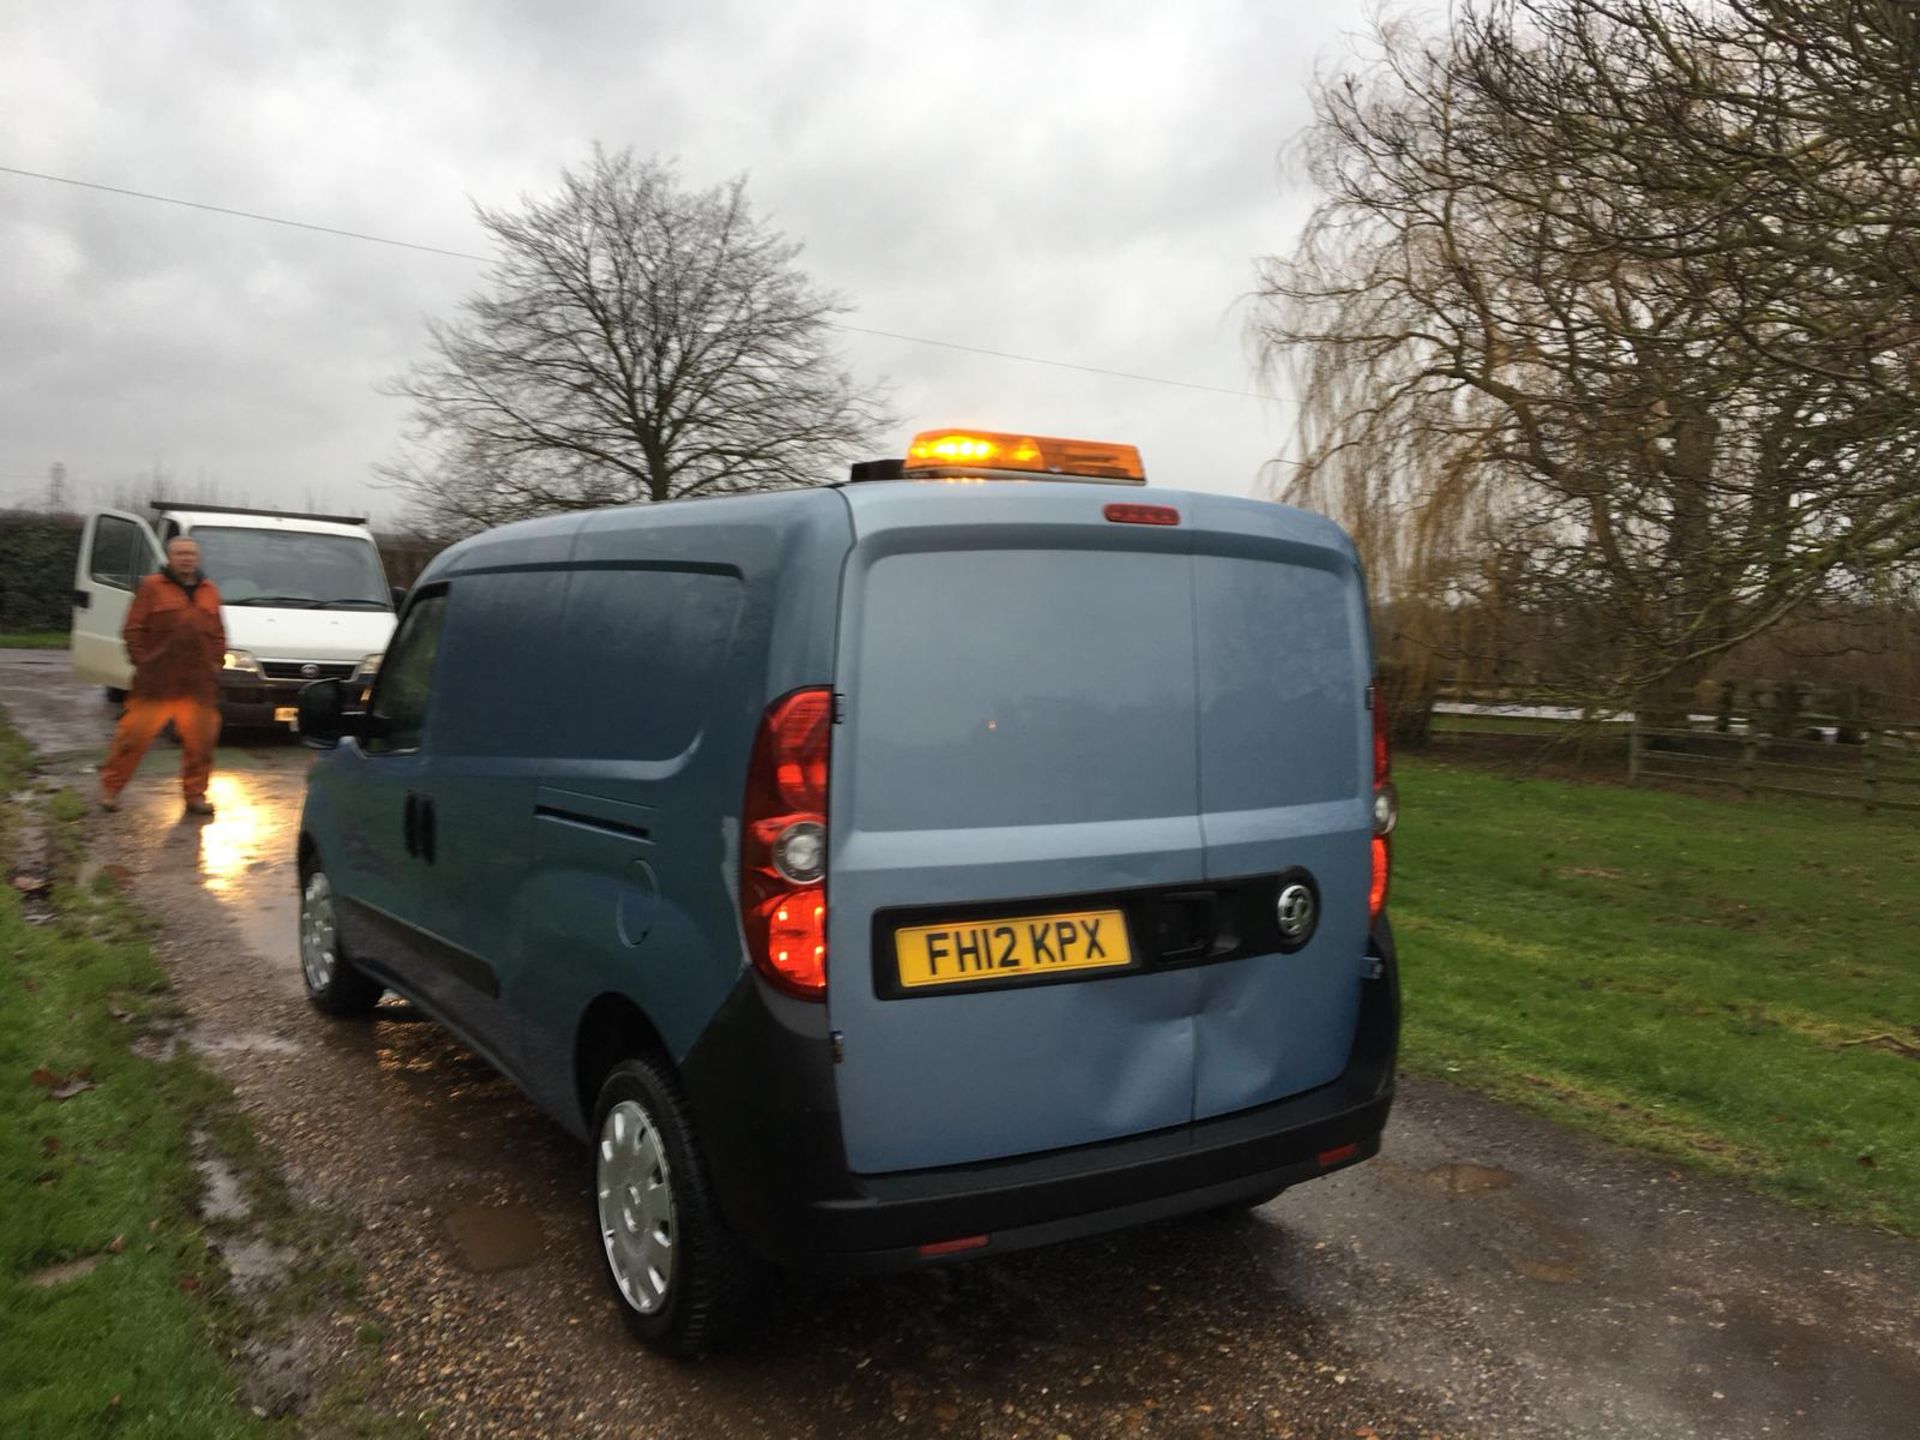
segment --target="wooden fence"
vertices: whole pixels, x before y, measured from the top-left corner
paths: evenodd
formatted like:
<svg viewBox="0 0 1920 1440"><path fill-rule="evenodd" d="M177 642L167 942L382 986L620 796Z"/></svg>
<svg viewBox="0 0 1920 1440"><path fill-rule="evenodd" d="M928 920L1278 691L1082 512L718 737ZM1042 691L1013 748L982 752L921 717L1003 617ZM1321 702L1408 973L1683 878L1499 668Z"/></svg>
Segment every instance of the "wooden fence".
<svg viewBox="0 0 1920 1440"><path fill-rule="evenodd" d="M1893 696L1856 687L1818 688L1792 682L1732 682L1673 696L1655 697L1630 719L1629 782L1662 780L1737 788L1745 795L1778 794L1861 803L1866 809L1920 810L1920 697Z"/></svg>
<svg viewBox="0 0 1920 1440"><path fill-rule="evenodd" d="M1598 709L1534 688L1453 682L1440 685L1430 732L1436 745L1471 743L1481 752L1523 758L1574 755L1584 768L1617 766L1624 755L1630 783L1669 783L1737 788L1743 795L1778 794L1853 802L1871 809L1920 810L1920 699L1853 687L1817 687L1793 681L1747 680L1704 685L1688 692L1646 697L1636 709Z"/></svg>

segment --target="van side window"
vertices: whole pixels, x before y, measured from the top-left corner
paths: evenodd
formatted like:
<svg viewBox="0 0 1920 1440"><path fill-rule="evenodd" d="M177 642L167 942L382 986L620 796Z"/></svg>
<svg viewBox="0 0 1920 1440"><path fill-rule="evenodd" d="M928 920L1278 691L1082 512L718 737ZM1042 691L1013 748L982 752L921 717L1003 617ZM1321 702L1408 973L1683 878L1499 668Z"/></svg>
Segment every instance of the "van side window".
<svg viewBox="0 0 1920 1440"><path fill-rule="evenodd" d="M369 707L370 714L383 723L373 728L365 748L374 754L418 750L424 728L432 677L445 617L447 595L444 591L417 599L386 651Z"/></svg>
<svg viewBox="0 0 1920 1440"><path fill-rule="evenodd" d="M112 515L102 515L97 520L89 558L89 577L95 582L126 590L135 589L146 570L147 548L142 544L134 522Z"/></svg>
<svg viewBox="0 0 1920 1440"><path fill-rule="evenodd" d="M710 702L726 692L718 678L726 674L745 593L737 577L676 569L613 570L576 572L568 597L563 641L574 671L595 676L594 703L577 709L553 751L571 758L626 758L667 761L683 753L698 739L708 720Z"/></svg>

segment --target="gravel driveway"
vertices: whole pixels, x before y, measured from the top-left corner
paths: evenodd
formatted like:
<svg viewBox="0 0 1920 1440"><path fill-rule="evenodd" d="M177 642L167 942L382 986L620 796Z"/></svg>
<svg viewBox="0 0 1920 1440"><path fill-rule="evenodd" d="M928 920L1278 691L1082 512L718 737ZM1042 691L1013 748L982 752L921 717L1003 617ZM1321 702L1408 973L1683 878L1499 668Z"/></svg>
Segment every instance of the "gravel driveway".
<svg viewBox="0 0 1920 1440"><path fill-rule="evenodd" d="M374 1398L448 1436L1270 1435L1275 1436L1844 1436L1913 1434L1920 1393L1920 1246L1810 1217L1613 1149L1452 1087L1406 1083L1381 1159L1285 1195L1250 1216L1175 1223L1085 1243L880 1281L789 1280L778 1288L762 1331L740 1352L690 1365L662 1361L629 1343L597 1272L583 1152L432 1022L390 1001L371 1023L328 1021L303 1004L293 952L293 841L308 754L282 737L242 737L221 750L212 824L179 825L173 751L159 746L118 813L93 822L94 859L117 867L162 932L156 947L193 1018L198 1049L228 1078L302 1203L347 1214L385 1354ZM56 769L87 785L111 722L99 693L73 683L60 652L0 652L0 702Z"/></svg>

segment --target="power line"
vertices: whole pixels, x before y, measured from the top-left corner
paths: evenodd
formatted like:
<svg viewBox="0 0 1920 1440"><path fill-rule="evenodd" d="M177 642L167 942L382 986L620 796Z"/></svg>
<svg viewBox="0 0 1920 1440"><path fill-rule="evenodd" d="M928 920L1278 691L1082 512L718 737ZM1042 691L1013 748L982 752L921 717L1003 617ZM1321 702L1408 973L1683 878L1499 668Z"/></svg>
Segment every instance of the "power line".
<svg viewBox="0 0 1920 1440"><path fill-rule="evenodd" d="M483 263L486 257L463 252L359 232L130 189L0 165L0 172L83 189L335 236Z"/></svg>
<svg viewBox="0 0 1920 1440"><path fill-rule="evenodd" d="M318 224L0 164L0 173L81 189L295 229L484 264L489 257L348 229ZM1249 391L990 349L973 345L836 322L826 322L838 330L1006 360L1064 369L1113 378L1257 400L1277 399Z"/></svg>
<svg viewBox="0 0 1920 1440"><path fill-rule="evenodd" d="M1201 383L1115 370L1052 359L1022 355L952 342L829 321L840 330L1003 359L1073 370L1096 375L1246 398L1269 399L1256 393Z"/></svg>

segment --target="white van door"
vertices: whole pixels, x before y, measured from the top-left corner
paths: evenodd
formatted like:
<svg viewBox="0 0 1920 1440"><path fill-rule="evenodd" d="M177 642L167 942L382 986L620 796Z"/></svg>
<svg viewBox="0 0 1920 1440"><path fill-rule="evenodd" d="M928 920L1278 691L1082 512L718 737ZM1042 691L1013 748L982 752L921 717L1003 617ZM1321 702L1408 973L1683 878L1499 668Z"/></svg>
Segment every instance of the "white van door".
<svg viewBox="0 0 1920 1440"><path fill-rule="evenodd" d="M125 649L121 631L140 579L160 568L163 554L152 530L145 521L127 512L101 511L89 516L84 526L75 577L71 656L74 672L80 679L120 691L132 685L132 666Z"/></svg>

